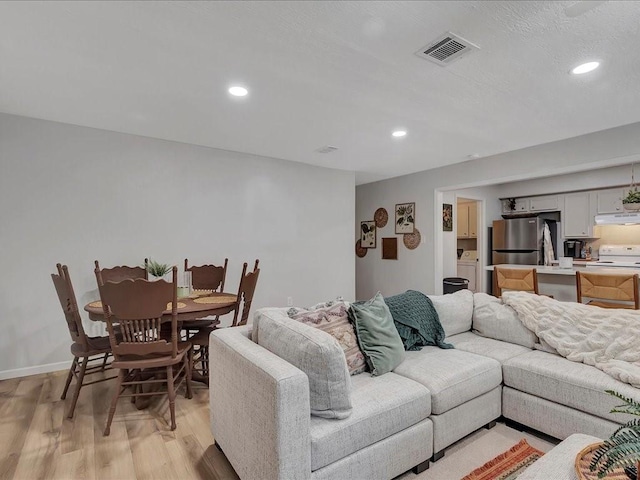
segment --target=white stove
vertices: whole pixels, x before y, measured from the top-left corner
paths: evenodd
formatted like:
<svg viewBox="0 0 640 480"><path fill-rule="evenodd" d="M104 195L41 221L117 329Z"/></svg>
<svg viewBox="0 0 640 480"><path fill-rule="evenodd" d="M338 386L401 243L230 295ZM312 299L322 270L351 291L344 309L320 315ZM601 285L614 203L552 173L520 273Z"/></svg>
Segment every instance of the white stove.
<svg viewBox="0 0 640 480"><path fill-rule="evenodd" d="M640 245L602 245L599 249L599 260L594 262L587 263L587 267L609 267L640 268Z"/></svg>

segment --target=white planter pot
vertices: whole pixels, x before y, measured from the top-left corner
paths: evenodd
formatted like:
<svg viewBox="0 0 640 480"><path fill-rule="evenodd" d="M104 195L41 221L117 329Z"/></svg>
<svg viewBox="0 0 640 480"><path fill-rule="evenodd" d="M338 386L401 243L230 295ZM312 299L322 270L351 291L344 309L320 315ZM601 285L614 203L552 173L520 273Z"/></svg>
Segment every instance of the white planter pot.
<svg viewBox="0 0 640 480"><path fill-rule="evenodd" d="M624 210L629 211L640 211L640 203L623 203L623 206Z"/></svg>

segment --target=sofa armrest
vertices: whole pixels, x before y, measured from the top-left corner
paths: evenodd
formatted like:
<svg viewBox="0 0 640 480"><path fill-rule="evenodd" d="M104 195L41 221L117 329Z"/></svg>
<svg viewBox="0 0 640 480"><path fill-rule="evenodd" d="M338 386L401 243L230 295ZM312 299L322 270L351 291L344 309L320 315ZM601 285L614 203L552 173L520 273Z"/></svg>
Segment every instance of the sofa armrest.
<svg viewBox="0 0 640 480"><path fill-rule="evenodd" d="M242 480L260 479L308 479L311 474L310 445L310 406L308 378L302 371L250 340L247 335L248 326L215 330L210 337L209 359L210 365L210 403L211 425L213 436Z"/></svg>

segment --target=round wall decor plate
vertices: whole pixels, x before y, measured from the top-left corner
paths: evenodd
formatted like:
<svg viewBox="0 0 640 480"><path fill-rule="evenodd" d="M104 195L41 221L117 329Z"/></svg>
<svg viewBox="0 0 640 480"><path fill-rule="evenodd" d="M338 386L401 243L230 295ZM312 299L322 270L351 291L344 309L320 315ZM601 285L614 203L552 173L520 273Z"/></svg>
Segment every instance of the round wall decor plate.
<svg viewBox="0 0 640 480"><path fill-rule="evenodd" d="M407 249L411 250L415 249L420 245L421 239L421 235L418 229L414 228L414 233L407 233L403 235L403 242Z"/></svg>
<svg viewBox="0 0 640 480"><path fill-rule="evenodd" d="M374 220L377 228L382 228L387 225L388 219L388 213L385 209L381 207L376 210L374 216Z"/></svg>
<svg viewBox="0 0 640 480"><path fill-rule="evenodd" d="M367 253L368 249L362 247L361 244L361 240L358 240L355 245L355 249L356 255L360 258L364 257Z"/></svg>

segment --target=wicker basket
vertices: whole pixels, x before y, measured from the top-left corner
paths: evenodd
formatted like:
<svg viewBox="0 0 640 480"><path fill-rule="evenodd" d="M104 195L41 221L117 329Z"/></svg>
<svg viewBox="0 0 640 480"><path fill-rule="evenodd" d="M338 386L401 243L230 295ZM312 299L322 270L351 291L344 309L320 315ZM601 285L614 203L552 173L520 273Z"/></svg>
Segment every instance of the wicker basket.
<svg viewBox="0 0 640 480"><path fill-rule="evenodd" d="M598 480L598 476L596 471L590 471L589 467L593 454L602 444L602 442L591 444L581 450L577 455L575 461L575 468L578 479L583 480ZM606 480L630 480L623 468L616 468L605 477Z"/></svg>

